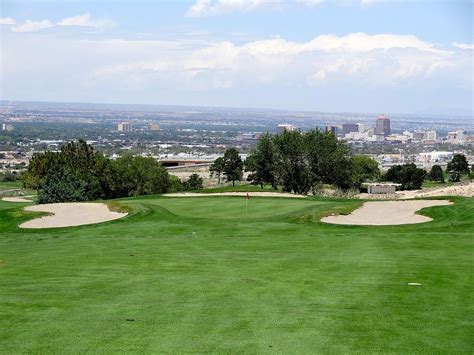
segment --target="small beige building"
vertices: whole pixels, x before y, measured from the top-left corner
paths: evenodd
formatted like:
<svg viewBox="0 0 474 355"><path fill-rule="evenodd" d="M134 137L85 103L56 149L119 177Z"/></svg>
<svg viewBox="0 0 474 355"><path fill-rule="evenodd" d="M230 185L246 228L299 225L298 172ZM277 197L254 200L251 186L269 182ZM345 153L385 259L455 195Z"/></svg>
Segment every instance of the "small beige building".
<svg viewBox="0 0 474 355"><path fill-rule="evenodd" d="M397 186L400 186L400 184L390 183L371 183L367 184L367 192L370 194L391 194L395 193Z"/></svg>

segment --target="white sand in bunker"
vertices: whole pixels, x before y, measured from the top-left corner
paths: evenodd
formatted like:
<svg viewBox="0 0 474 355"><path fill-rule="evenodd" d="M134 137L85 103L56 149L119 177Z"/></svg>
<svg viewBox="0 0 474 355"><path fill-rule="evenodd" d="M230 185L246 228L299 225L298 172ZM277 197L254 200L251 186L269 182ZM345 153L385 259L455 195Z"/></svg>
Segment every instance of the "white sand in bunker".
<svg viewBox="0 0 474 355"><path fill-rule="evenodd" d="M450 201L444 200L413 200L411 201L382 201L366 202L359 208L348 215L329 216L321 219L322 222L335 224L358 225L397 225L423 223L433 220L428 217L416 214L414 212L427 207L452 205Z"/></svg>
<svg viewBox="0 0 474 355"><path fill-rule="evenodd" d="M185 192L181 193L171 193L163 194L163 196L170 197L196 197L217 196L247 196L247 192L232 192L210 193L198 193ZM248 195L252 197L275 197L298 198L305 198L305 195L298 195L290 193L268 192L248 192Z"/></svg>
<svg viewBox="0 0 474 355"><path fill-rule="evenodd" d="M24 208L26 211L45 212L53 214L28 221L20 225L21 228L48 228L67 227L94 224L118 219L126 216L128 214L110 211L107 205L99 203L58 203L54 204L48 204L29 206Z"/></svg>

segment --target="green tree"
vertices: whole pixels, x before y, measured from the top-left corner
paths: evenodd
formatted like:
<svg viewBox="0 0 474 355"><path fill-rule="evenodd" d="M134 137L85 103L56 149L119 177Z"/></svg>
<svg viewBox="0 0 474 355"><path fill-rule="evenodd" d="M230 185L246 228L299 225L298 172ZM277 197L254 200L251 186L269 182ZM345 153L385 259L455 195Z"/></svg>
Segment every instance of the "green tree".
<svg viewBox="0 0 474 355"><path fill-rule="evenodd" d="M190 175L189 179L188 179L185 184L187 190L198 190L203 188L203 180L198 174L194 173L195 174Z"/></svg>
<svg viewBox="0 0 474 355"><path fill-rule="evenodd" d="M417 168L415 164L411 163L412 164L396 165L390 168L387 172L385 176L385 181L390 181L401 184L401 190L407 190L420 189L423 183L426 176L426 172L422 169Z"/></svg>
<svg viewBox="0 0 474 355"><path fill-rule="evenodd" d="M41 189L45 182L46 177L60 166L67 168L69 173L75 175L83 184L83 200L92 200L100 198L108 198L110 194L110 176L108 167L109 161L100 153L94 151L92 147L82 140L75 142L70 142L62 146L60 152L47 152L34 155L27 170L22 178L23 186L27 188L37 189Z"/></svg>
<svg viewBox="0 0 474 355"><path fill-rule="evenodd" d="M323 133L318 130L312 130L303 134L304 144L304 153L308 162L309 172L309 184L312 189L322 184L331 184L344 190L355 187L352 178L352 172L353 166L352 161L349 156L349 150L345 142L338 140L336 136L329 132Z"/></svg>
<svg viewBox="0 0 474 355"><path fill-rule="evenodd" d="M443 170L442 170L441 166L437 165L433 165L428 175L428 178L433 181L437 182L441 182L443 183L445 182Z"/></svg>
<svg viewBox="0 0 474 355"><path fill-rule="evenodd" d="M173 175L169 175L168 182L168 192L179 192L184 190L185 188L184 184L183 183L177 176Z"/></svg>
<svg viewBox="0 0 474 355"><path fill-rule="evenodd" d="M50 171L51 167L56 166L60 158L60 153L47 151L43 153L35 153L29 163L28 169L23 173L22 178L22 187L37 190L43 185L46 175Z"/></svg>
<svg viewBox="0 0 474 355"><path fill-rule="evenodd" d="M226 150L223 158L224 166L223 174L226 176L226 180L230 182L231 181L233 186L235 186L235 181L241 181L243 176L243 162L236 148L230 148Z"/></svg>
<svg viewBox="0 0 474 355"><path fill-rule="evenodd" d="M307 194L311 189L311 184L309 164L306 154L305 148L306 144L303 134L298 131L285 131L275 137L275 142L278 152L277 168L278 179L281 184L284 191L289 192L293 192L299 194Z"/></svg>
<svg viewBox="0 0 474 355"><path fill-rule="evenodd" d="M447 166L447 170L450 172L457 172L461 175L467 173L469 173L469 167L468 162L466 158L463 154L456 154L452 157L454 158L449 162Z"/></svg>
<svg viewBox="0 0 474 355"><path fill-rule="evenodd" d="M368 181L373 181L380 177L380 170L377 162L373 159L367 156L358 155L353 157L352 158L352 180L355 187L360 188L361 184Z"/></svg>
<svg viewBox="0 0 474 355"><path fill-rule="evenodd" d="M211 165L209 170L210 172L210 177L217 176L218 180L218 184L220 185L221 181L221 175L223 174L224 170L224 158L222 157L218 157Z"/></svg>
<svg viewBox="0 0 474 355"><path fill-rule="evenodd" d="M449 175L449 181L452 182L459 182L460 180L461 174L458 172L460 171L452 170Z"/></svg>
<svg viewBox="0 0 474 355"><path fill-rule="evenodd" d="M86 200L85 191L86 187L86 183L82 180L67 167L63 165L58 165L48 173L42 186L38 191L38 201L40 204L49 203L84 201Z"/></svg>
<svg viewBox="0 0 474 355"><path fill-rule="evenodd" d="M154 194L167 192L169 185L169 179L167 170L154 158L137 156L126 155L117 159L113 164L113 184L112 189L115 197L124 196L130 196Z"/></svg>
<svg viewBox="0 0 474 355"><path fill-rule="evenodd" d="M247 158L245 163L246 165L246 170L253 172L249 175L249 179L252 183L260 185L262 189L265 183L270 183L275 190L277 187L277 149L273 137L268 132L260 137L259 141L255 149Z"/></svg>

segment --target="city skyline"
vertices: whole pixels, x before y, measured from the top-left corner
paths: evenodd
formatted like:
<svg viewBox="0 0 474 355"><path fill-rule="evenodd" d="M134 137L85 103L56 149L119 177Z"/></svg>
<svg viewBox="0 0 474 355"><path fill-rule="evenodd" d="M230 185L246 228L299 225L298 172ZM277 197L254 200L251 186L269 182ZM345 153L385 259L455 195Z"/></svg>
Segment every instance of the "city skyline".
<svg viewBox="0 0 474 355"><path fill-rule="evenodd" d="M81 3L18 2L9 0L2 2L0 25L2 52L0 98L8 100L142 104L279 109L330 112L408 113L448 115L472 115L473 53L472 35L473 3L466 0L438 3L419 1L410 3L375 1L234 1L160 2L142 1L138 7L129 2L86 1Z"/></svg>

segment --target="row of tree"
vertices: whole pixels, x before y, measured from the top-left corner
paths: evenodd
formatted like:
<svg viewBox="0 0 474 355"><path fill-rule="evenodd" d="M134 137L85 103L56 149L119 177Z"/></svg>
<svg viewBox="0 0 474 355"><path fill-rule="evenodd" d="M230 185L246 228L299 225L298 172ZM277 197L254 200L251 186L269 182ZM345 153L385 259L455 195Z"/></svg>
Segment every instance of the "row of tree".
<svg viewBox="0 0 474 355"><path fill-rule="evenodd" d="M380 174L377 163L373 160L364 156L351 157L348 147L345 142L338 140L332 133L325 133L315 130L306 132L294 131L286 131L278 135L265 134L261 136L256 147L247 158L244 164L234 148L228 149L222 158L217 159L211 167L211 174L216 175L220 181L221 173L225 176L227 181L234 183L242 179L243 169L250 172L248 179L251 183L262 186L268 183L275 189L281 187L284 191L305 194L318 190L322 184L331 184L343 190L360 187L363 181L376 179Z"/></svg>
<svg viewBox="0 0 474 355"><path fill-rule="evenodd" d="M190 177L189 181L181 182L177 177L170 177L166 169L154 158L126 155L115 160L108 159L101 153L96 151L83 141L69 143L63 146L59 152L46 152L34 155L27 170L22 176L23 187L38 190L39 203L47 203L73 201L83 201L162 193L170 191L194 190L202 187L202 180L198 175Z"/></svg>
<svg viewBox="0 0 474 355"><path fill-rule="evenodd" d="M304 194L318 190L322 184L331 184L343 190L360 188L362 183L377 180L389 181L400 184L402 190L420 189L425 179L444 182L444 174L440 166L435 165L429 173L422 169L416 167L413 163L393 166L382 177L378 167L378 163L367 156L351 156L348 147L345 142L339 140L332 134L313 130L308 132L286 131L278 135L265 134L261 136L256 147L244 162L240 157L237 150L233 148L227 149L223 157L216 159L210 168L211 176L216 176L220 185L222 175L235 186L235 181L241 181L244 169L249 172L248 181L262 187L267 183L275 189L280 187L285 191ZM469 172L468 163L464 155L456 154L448 165L449 181L459 181L461 175Z"/></svg>
<svg viewBox="0 0 474 355"><path fill-rule="evenodd" d="M440 165L434 165L428 173L423 169L417 168L415 164L411 163L410 164L398 165L391 167L383 177L384 181L389 181L401 184L401 189L405 190L420 189L425 179L432 180L430 181L445 183L445 175ZM457 154L453 156L453 158L447 165L447 171L449 175L449 182L459 182L462 175L469 174L470 172L468 162L465 156L461 154Z"/></svg>

